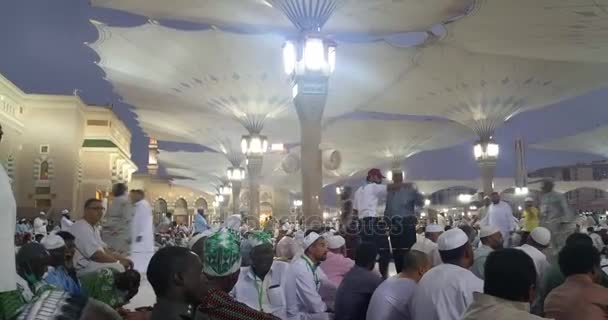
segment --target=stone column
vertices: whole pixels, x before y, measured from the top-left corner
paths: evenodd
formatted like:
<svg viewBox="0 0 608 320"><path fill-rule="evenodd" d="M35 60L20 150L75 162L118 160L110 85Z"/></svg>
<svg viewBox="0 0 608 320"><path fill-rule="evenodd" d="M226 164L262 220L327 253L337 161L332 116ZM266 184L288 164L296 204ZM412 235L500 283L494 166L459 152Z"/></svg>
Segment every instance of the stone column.
<svg viewBox="0 0 608 320"><path fill-rule="evenodd" d="M260 203L260 178L263 162L263 156L249 156L247 165L249 184L249 219L255 221L255 225L259 225Z"/></svg>
<svg viewBox="0 0 608 320"><path fill-rule="evenodd" d="M235 214L239 214L240 202L240 197L242 182L240 181L232 181L232 213Z"/></svg>
<svg viewBox="0 0 608 320"><path fill-rule="evenodd" d="M496 165L496 160L479 160L477 162L480 169L481 177L481 185L484 195L488 195L492 193L494 188L493 187L493 181L495 173Z"/></svg>
<svg viewBox="0 0 608 320"><path fill-rule="evenodd" d="M296 81L298 88L298 93L294 99L294 102L300 122L301 136L301 163L302 185L302 211L304 218L304 224L308 227L322 222L320 199L322 187L322 162L321 153L319 146L321 142L322 132L322 119L327 97L327 78L318 77L310 78L299 77Z"/></svg>

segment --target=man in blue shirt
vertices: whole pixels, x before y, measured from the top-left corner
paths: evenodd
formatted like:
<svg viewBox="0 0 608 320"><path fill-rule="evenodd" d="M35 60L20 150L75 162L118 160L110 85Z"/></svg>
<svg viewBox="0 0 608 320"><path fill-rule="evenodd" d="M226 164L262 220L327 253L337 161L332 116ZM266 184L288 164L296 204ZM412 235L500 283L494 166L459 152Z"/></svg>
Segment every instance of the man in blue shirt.
<svg viewBox="0 0 608 320"><path fill-rule="evenodd" d="M402 187L398 188L388 189L385 213L385 218L390 221L390 239L393 252L393 256L397 273L402 272L405 253L413 246L416 241L416 229L417 220L415 208L424 204L424 200L422 195L418 191L412 183L403 183L403 174L400 172L393 172L393 183Z"/></svg>
<svg viewBox="0 0 608 320"><path fill-rule="evenodd" d="M197 214L194 220L194 233L201 233L208 229L209 229L209 227L206 220L204 216L204 208L203 210L202 208L197 210Z"/></svg>
<svg viewBox="0 0 608 320"><path fill-rule="evenodd" d="M66 245L62 237L55 234L50 234L42 239L41 243L49 252L51 256L50 266L46 275L45 281L50 284L73 295L80 295L82 294L80 285L68 272L66 268L66 257L68 257Z"/></svg>

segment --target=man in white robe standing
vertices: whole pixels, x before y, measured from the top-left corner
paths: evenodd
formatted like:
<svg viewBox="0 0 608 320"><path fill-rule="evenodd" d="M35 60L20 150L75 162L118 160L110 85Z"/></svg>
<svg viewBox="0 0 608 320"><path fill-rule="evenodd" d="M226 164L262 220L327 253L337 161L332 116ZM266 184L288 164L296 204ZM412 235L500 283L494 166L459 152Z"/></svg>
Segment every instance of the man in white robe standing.
<svg viewBox="0 0 608 320"><path fill-rule="evenodd" d="M39 216L35 218L33 223L34 229L34 236L39 235L46 236L47 234L47 227L48 223L45 212L41 211L39 214Z"/></svg>
<svg viewBox="0 0 608 320"><path fill-rule="evenodd" d="M0 165L0 205L0 239L0 252L5 258L0 260L0 272L2 272L2 277L0 277L0 299L2 299L3 294L17 289L16 284L17 280L16 277L15 250L14 239L16 219L16 204L11 185L11 181L2 165ZM1 144L3 133L2 128L0 125L0 142Z"/></svg>
<svg viewBox="0 0 608 320"><path fill-rule="evenodd" d="M511 206L507 203L501 200L500 196L497 192L493 192L490 197L492 203L489 208L487 214L481 222L481 227L490 225L495 226L501 231L503 241L503 245L506 249L510 245L511 231L515 230L517 226L516 225Z"/></svg>
<svg viewBox="0 0 608 320"><path fill-rule="evenodd" d="M134 264L134 269L141 273L145 273L147 269L150 260L154 254L154 230L152 208L145 198L145 193L141 190L133 190L130 195L133 203L135 212L131 226L131 238L133 242L131 246L131 258Z"/></svg>
<svg viewBox="0 0 608 320"><path fill-rule="evenodd" d="M467 308L473 301L473 292L483 292L483 281L477 277L468 269L472 266L474 257L472 247L468 237L460 228L454 228L443 233L438 239L437 244L443 263L429 270L420 280L412 301L412 320L459 320Z"/></svg>
<svg viewBox="0 0 608 320"><path fill-rule="evenodd" d="M69 210L65 209L62 212L62 217L60 222L61 224L61 230L64 231L68 231L71 227L73 225L73 221L70 218L70 214Z"/></svg>

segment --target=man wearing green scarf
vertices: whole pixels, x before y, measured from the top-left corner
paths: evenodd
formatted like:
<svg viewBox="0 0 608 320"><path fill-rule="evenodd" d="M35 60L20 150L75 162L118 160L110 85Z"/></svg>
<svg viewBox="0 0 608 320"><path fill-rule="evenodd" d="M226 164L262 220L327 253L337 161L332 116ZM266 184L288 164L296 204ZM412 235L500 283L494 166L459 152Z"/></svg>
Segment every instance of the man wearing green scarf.
<svg viewBox="0 0 608 320"><path fill-rule="evenodd" d="M204 242L203 261L203 272L208 279L210 289L201 302L200 311L206 315L210 320L270 320L279 319L274 316L251 308L246 305L235 300L228 293L233 289L239 278L241 262L240 247L240 243L235 234L226 228L223 228L206 238Z"/></svg>

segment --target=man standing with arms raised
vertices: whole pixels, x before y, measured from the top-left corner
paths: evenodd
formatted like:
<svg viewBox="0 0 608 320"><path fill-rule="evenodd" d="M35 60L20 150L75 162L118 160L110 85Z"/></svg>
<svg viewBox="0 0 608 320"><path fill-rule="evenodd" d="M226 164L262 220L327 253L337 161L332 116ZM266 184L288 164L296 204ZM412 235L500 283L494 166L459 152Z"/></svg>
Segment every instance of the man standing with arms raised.
<svg viewBox="0 0 608 320"><path fill-rule="evenodd" d="M388 267L390 259L390 255L387 234L383 227L382 217L378 217L377 209L381 199L385 199L389 190L398 190L404 184L400 183L395 183L388 186L382 184L384 177L379 169L374 168L368 171L365 185L361 186L356 192L354 196L354 200L353 209L357 211L358 218L361 220L361 241L374 243L378 249L380 258L379 263L379 269L384 279L388 277Z"/></svg>

